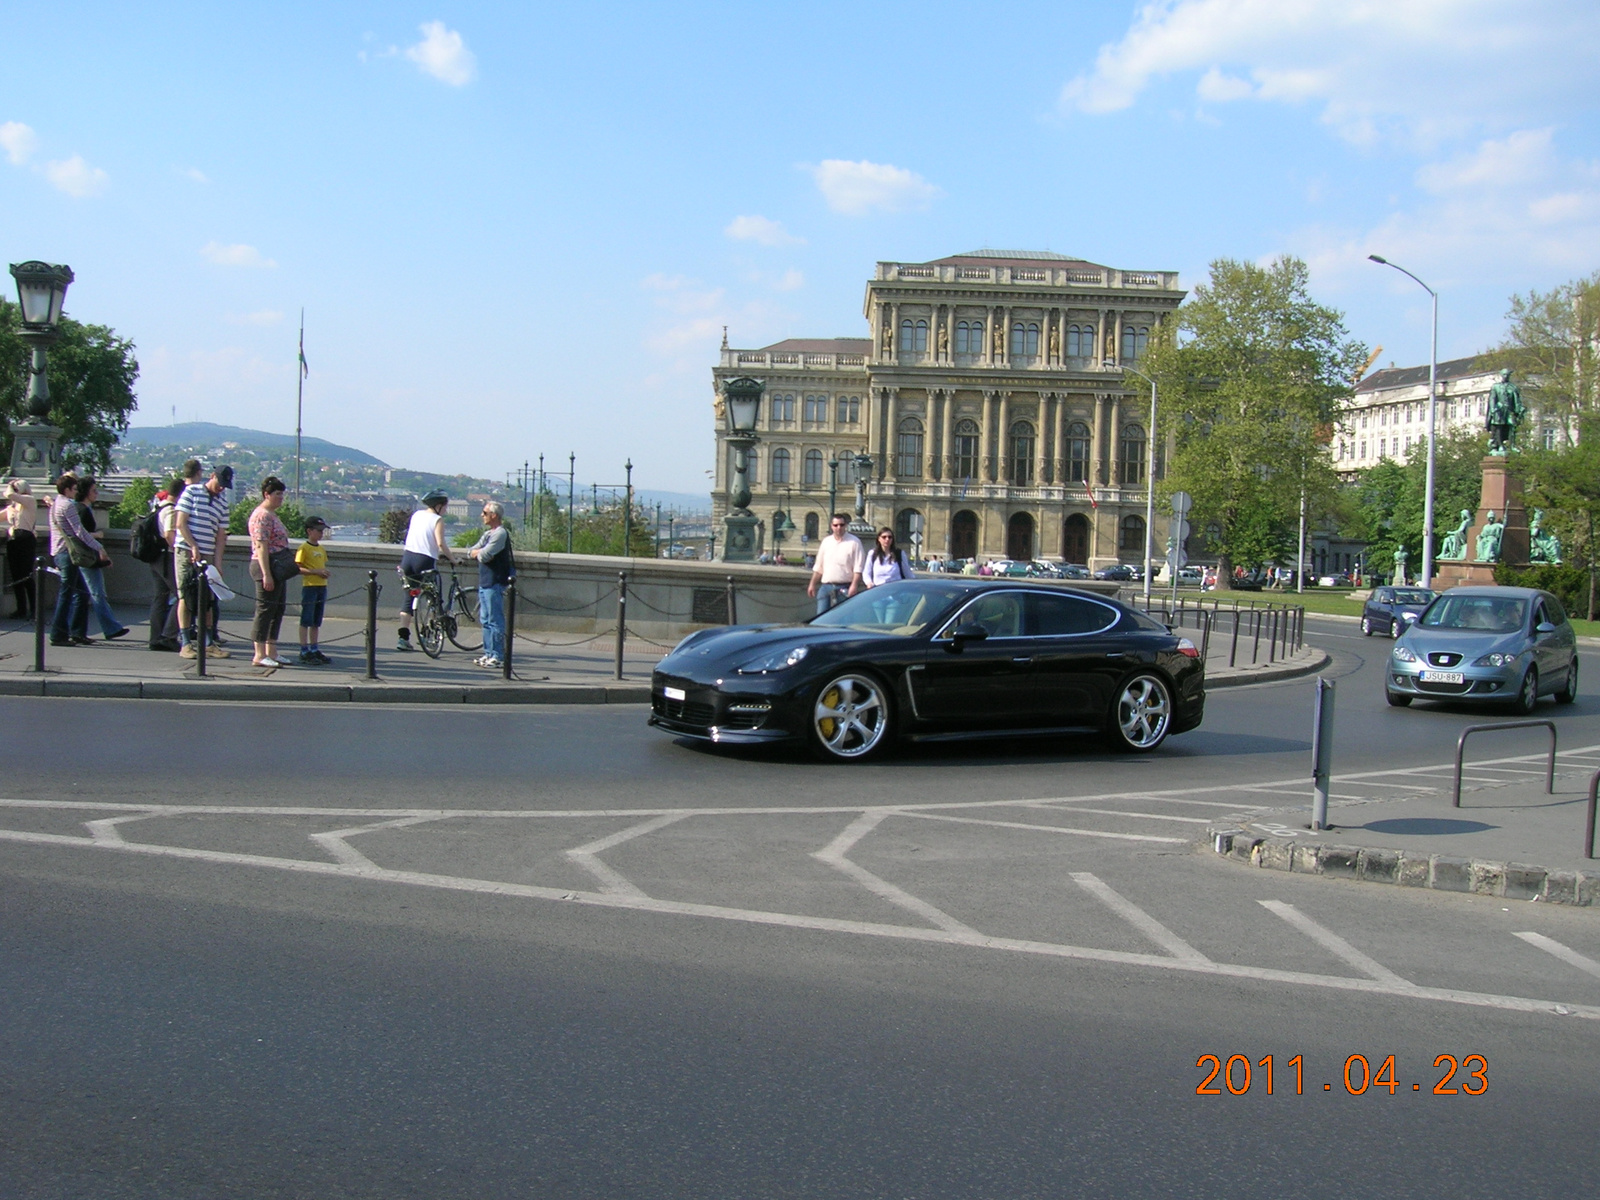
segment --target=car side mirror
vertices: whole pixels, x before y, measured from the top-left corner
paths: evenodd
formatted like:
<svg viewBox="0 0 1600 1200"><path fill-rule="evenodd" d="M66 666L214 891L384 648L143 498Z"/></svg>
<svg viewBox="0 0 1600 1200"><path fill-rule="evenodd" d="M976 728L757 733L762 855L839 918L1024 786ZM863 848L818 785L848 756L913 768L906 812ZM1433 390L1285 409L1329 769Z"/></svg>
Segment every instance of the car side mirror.
<svg viewBox="0 0 1600 1200"><path fill-rule="evenodd" d="M1540 623L1536 628L1536 633L1541 634L1547 634L1556 632L1556 626L1548 621Z"/></svg>
<svg viewBox="0 0 1600 1200"><path fill-rule="evenodd" d="M988 630L981 624L974 622L970 622L957 626L952 630L949 650L954 653L959 653L967 642L984 641L989 635Z"/></svg>

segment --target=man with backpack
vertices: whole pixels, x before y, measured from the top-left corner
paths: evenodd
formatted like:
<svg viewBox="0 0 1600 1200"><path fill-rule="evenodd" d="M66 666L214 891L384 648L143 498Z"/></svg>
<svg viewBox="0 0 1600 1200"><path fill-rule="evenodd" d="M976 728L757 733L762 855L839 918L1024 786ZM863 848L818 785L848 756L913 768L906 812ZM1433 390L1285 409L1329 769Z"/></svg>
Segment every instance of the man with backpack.
<svg viewBox="0 0 1600 1200"><path fill-rule="evenodd" d="M185 486L182 478L176 478L152 500L151 511L134 524L130 534L129 552L133 558L146 564L152 575L155 587L149 614L149 650L154 651L177 652L180 648L177 638L178 618L174 603L177 592L174 574L173 544L176 537L176 503Z"/></svg>

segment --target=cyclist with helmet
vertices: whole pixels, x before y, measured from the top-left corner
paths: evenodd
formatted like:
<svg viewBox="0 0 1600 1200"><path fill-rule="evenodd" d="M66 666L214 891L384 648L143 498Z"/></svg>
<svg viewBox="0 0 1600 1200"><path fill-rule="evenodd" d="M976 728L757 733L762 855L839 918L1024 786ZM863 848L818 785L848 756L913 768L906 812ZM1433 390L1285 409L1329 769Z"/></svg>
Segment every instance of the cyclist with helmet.
<svg viewBox="0 0 1600 1200"><path fill-rule="evenodd" d="M424 575L435 570L438 559L453 561L444 535L444 512L450 499L446 493L437 489L422 497L422 506L411 517L398 570L405 582L403 593L397 649L404 652L412 649L411 628L415 599L412 590L419 586Z"/></svg>

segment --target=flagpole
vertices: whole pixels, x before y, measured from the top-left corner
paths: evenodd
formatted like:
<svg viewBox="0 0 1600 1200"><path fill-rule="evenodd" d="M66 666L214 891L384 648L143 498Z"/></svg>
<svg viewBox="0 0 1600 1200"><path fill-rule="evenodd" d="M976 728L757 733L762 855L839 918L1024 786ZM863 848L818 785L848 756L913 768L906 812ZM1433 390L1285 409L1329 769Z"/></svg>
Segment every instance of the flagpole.
<svg viewBox="0 0 1600 1200"><path fill-rule="evenodd" d="M295 498L297 503L301 502L302 492L302 432L303 410L303 384L306 373L304 350L304 309L302 309L300 328L297 370L297 400Z"/></svg>

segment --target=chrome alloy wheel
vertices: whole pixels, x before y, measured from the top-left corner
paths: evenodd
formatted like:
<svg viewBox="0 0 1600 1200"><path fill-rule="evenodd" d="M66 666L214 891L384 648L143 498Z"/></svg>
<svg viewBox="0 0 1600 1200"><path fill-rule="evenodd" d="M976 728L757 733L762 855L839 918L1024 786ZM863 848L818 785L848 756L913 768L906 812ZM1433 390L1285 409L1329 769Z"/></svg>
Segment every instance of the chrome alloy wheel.
<svg viewBox="0 0 1600 1200"><path fill-rule="evenodd" d="M819 691L813 706L813 729L816 744L827 756L838 759L853 760L869 756L882 744L889 729L890 718L888 701L881 685L874 678L857 674L844 674L826 683Z"/></svg>
<svg viewBox="0 0 1600 1200"><path fill-rule="evenodd" d="M1172 705L1168 687L1161 678L1149 674L1140 674L1127 681L1120 691L1113 714L1117 735L1122 745L1131 751L1146 752L1155 749L1165 738L1171 723Z"/></svg>

